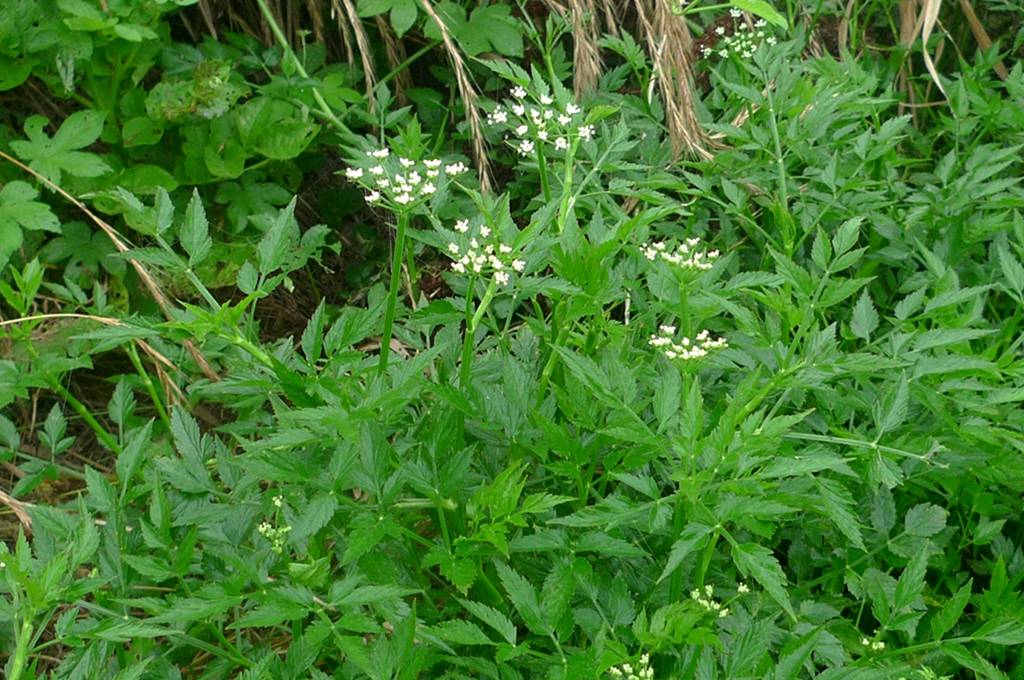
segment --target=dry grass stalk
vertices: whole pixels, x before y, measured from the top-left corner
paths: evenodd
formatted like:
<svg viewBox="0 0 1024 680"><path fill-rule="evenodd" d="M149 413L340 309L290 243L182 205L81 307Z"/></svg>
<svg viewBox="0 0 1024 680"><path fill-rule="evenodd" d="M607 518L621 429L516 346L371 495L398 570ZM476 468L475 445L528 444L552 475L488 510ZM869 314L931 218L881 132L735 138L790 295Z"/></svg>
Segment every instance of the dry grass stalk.
<svg viewBox="0 0 1024 680"><path fill-rule="evenodd" d="M984 50L988 50L992 48L993 43L985 28L980 21L970 0L958 0L973 34L980 47ZM1009 79L1009 73L1006 67L1000 59L993 65L993 69L1004 82Z"/></svg>
<svg viewBox="0 0 1024 680"><path fill-rule="evenodd" d="M395 92L398 101L404 105L408 103L405 92L412 87L412 81L407 69L396 70L405 60L405 52L403 44L396 36L392 30L388 21L381 15L377 15L374 19L379 33L384 42L386 56L392 69L396 71L394 78Z"/></svg>
<svg viewBox="0 0 1024 680"><path fill-rule="evenodd" d="M376 76L372 58L372 53L367 35L352 0L331 0L336 12L339 16L344 13L353 32L360 55L363 68L367 99L370 111L373 112L374 106L373 92L376 84Z"/></svg>
<svg viewBox="0 0 1024 680"><path fill-rule="evenodd" d="M0 502L9 507L22 525L27 534L32 534L32 520L25 508L31 508L33 504L20 501L11 496L2 490L0 490Z"/></svg>
<svg viewBox="0 0 1024 680"><path fill-rule="evenodd" d="M579 100L596 89L600 75L603 69L598 45L600 36L596 18L596 8L593 0L570 0L570 10L574 41L574 93Z"/></svg>
<svg viewBox="0 0 1024 680"><path fill-rule="evenodd" d="M652 0L633 0L640 20L640 27L652 58L657 87L661 92L665 110L666 123L674 157L687 153L707 159L712 157L706 146L710 140L696 118L692 80L692 37L684 21L672 12L667 0L653 0L653 6L649 4Z"/></svg>
<svg viewBox="0 0 1024 680"><path fill-rule="evenodd" d="M100 218L79 200L48 178L4 152L0 151L0 156L31 175L66 199L87 215L108 237L119 252L126 252L130 249L111 225ZM129 262L135 270L150 294L168 320L173 318L168 300L153 277L139 261L129 257ZM184 344L206 377L213 381L219 381L219 377L199 350L189 339Z"/></svg>
<svg viewBox="0 0 1024 680"><path fill-rule="evenodd" d="M352 46L353 40L351 29L347 21L343 17L344 12L339 6L337 0L332 0L331 5L330 17L332 22L336 22L343 47L345 51L346 61L350 65L354 63L355 59L355 53Z"/></svg>
<svg viewBox="0 0 1024 680"><path fill-rule="evenodd" d="M853 14L854 7L856 0L848 0L837 28L837 43L840 59L842 59L844 54L848 51L849 45L849 28L850 20Z"/></svg>
<svg viewBox="0 0 1024 680"><path fill-rule="evenodd" d="M469 78L467 70L461 54L444 22L436 12L429 0L420 0L425 11L438 27L442 37L443 44L451 62L471 135L473 153L482 191L490 191L491 181L481 120L477 104L477 95Z"/></svg>
<svg viewBox="0 0 1024 680"><path fill-rule="evenodd" d="M320 2L317 0L307 0L306 4L308 13L310 17L312 25L312 31L314 40L318 42L325 42L324 21Z"/></svg>
<svg viewBox="0 0 1024 680"><path fill-rule="evenodd" d="M921 25L921 32L922 48L925 65L932 79L944 96L947 96L938 74L931 56L928 50L928 41L932 33L937 22L942 0L921 0L922 6L920 21Z"/></svg>
<svg viewBox="0 0 1024 680"><path fill-rule="evenodd" d="M219 38L216 26L216 22L212 8L210 6L210 0L200 0L198 3L201 15L208 31L215 40L219 40Z"/></svg>

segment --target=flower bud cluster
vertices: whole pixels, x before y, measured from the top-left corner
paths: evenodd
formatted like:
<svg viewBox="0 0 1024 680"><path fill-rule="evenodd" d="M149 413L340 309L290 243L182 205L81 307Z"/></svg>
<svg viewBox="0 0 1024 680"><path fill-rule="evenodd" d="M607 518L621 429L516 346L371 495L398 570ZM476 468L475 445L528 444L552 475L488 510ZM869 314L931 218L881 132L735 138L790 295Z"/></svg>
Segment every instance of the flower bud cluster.
<svg viewBox="0 0 1024 680"><path fill-rule="evenodd" d="M673 247L667 241L656 241L643 245L642 250L645 257L651 261L662 260L678 268L706 271L712 267L712 261L720 255L719 250L703 251L697 248L701 240L697 238L689 238Z"/></svg>
<svg viewBox="0 0 1024 680"><path fill-rule="evenodd" d="M292 530L292 526L284 525L279 527L275 527L269 522L264 521L258 525L257 530L271 545L271 549L279 555L283 553L287 536Z"/></svg>
<svg viewBox="0 0 1024 680"><path fill-rule="evenodd" d="M690 596L692 600L709 612L713 613L719 618L726 618L729 614L729 609L714 599L714 586L709 584L700 589L695 589L691 591ZM745 584L739 584L745 588Z"/></svg>
<svg viewBox="0 0 1024 680"><path fill-rule="evenodd" d="M595 131L594 125L585 123L581 107L571 101L562 108L551 96L544 94L534 97L521 86L516 86L511 92L513 99L506 101L505 107L500 105L488 114L486 123L495 128L507 129L512 133L505 136L509 144L522 156L532 156L539 146L550 145L557 151L566 151L574 139L591 140Z"/></svg>
<svg viewBox="0 0 1024 680"><path fill-rule="evenodd" d="M683 337L677 342L675 339L676 327L669 325L661 325L658 334L651 334L648 344L660 350L669 359L689 360L702 358L712 350L729 347L725 338L712 338L707 330L703 330L693 338Z"/></svg>
<svg viewBox="0 0 1024 680"><path fill-rule="evenodd" d="M525 261L515 257L515 249L502 241L488 225L481 225L471 229L469 219L456 222L453 229L459 236L448 243L447 254L453 260L452 269L459 273L493 278L494 282L500 285L507 285L511 279L510 272L522 273L526 265Z"/></svg>
<svg viewBox="0 0 1024 680"><path fill-rule="evenodd" d="M467 169L463 162L446 163L438 158L416 161L400 156L394 156L388 148L368 152L359 162L345 169L346 178L361 185L366 191L365 199L369 204L380 205L396 210L408 209L428 199L435 193L443 180L465 173Z"/></svg>
<svg viewBox="0 0 1024 680"><path fill-rule="evenodd" d="M640 658L636 667L629 663L624 663L619 666L614 666L609 669L609 674L616 678L622 678L625 680L653 680L654 674L653 668L651 667L649 655L645 653Z"/></svg>
<svg viewBox="0 0 1024 680"><path fill-rule="evenodd" d="M777 38L766 31L766 22L760 19L755 22L752 29L746 22L738 20L742 18L742 11L734 8L729 11L736 23L736 30L733 34L725 36L725 27L720 25L715 28L716 35L722 37L714 47L706 46L702 48L702 56L706 58L715 55L723 58L733 55L745 59L751 58L760 44L776 45Z"/></svg>
<svg viewBox="0 0 1024 680"><path fill-rule="evenodd" d="M876 640L873 641L866 637L862 637L861 643L865 648L870 650L874 652L880 652L884 651L886 646L884 641Z"/></svg>

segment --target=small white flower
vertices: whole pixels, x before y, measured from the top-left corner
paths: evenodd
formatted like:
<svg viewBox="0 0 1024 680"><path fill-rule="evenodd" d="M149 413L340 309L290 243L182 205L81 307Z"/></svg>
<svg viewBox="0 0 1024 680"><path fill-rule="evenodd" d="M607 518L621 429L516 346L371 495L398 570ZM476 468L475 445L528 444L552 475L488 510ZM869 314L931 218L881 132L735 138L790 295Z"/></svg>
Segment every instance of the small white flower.
<svg viewBox="0 0 1024 680"><path fill-rule="evenodd" d="M356 180L361 179L364 173L363 169L359 168L354 168L350 167L345 170L346 177L350 180Z"/></svg>
<svg viewBox="0 0 1024 680"><path fill-rule="evenodd" d="M280 495L275 495L272 499L273 505L278 508L283 508L283 497Z"/></svg>
<svg viewBox="0 0 1024 680"><path fill-rule="evenodd" d="M463 173L466 171L466 167L464 163L460 162L458 162L445 166L445 172L450 175L458 175Z"/></svg>
<svg viewBox="0 0 1024 680"><path fill-rule="evenodd" d="M523 116L525 112L525 107L521 104L515 104L511 107L513 112L517 116Z"/></svg>
<svg viewBox="0 0 1024 680"><path fill-rule="evenodd" d="M517 272L520 273L524 271L526 265L526 261L519 259L515 259L511 264L512 269Z"/></svg>
<svg viewBox="0 0 1024 680"><path fill-rule="evenodd" d="M376 186L380 188L388 188L390 185L390 181L386 178L381 178L376 181Z"/></svg>
<svg viewBox="0 0 1024 680"><path fill-rule="evenodd" d="M466 233L469 227L469 223L467 219L463 219L457 221L454 226L455 230L460 233Z"/></svg>
<svg viewBox="0 0 1024 680"><path fill-rule="evenodd" d="M405 168L409 168L415 165L415 161L408 159L409 158L400 157L399 160L400 164Z"/></svg>
<svg viewBox="0 0 1024 680"><path fill-rule="evenodd" d="M380 159L387 158L390 154L390 150L386 148L382 148L382 149L370 152L370 156Z"/></svg>
<svg viewBox="0 0 1024 680"><path fill-rule="evenodd" d="M549 96L545 95L541 95L539 100L543 105L547 106L553 103L553 99Z"/></svg>
<svg viewBox="0 0 1024 680"><path fill-rule="evenodd" d="M547 141L549 136L546 130L541 130L537 132L537 137L542 141Z"/></svg>
<svg viewBox="0 0 1024 680"><path fill-rule="evenodd" d="M384 167L380 165L377 165L370 168L369 172L374 176L378 176L382 175L385 171Z"/></svg>
<svg viewBox="0 0 1024 680"><path fill-rule="evenodd" d="M435 193L436 189L435 185L429 182L424 184L421 188L421 193L425 195L431 195Z"/></svg>
<svg viewBox="0 0 1024 680"><path fill-rule="evenodd" d="M521 155L526 156L530 155L534 150L534 143L529 140L522 140L519 146L519 151Z"/></svg>
<svg viewBox="0 0 1024 680"><path fill-rule="evenodd" d="M510 282L510 277L508 273L503 271L496 271L494 275L495 281L500 285L506 285Z"/></svg>
<svg viewBox="0 0 1024 680"><path fill-rule="evenodd" d="M559 137L555 139L554 145L556 150L564 151L568 149L568 144L567 140L563 137Z"/></svg>
<svg viewBox="0 0 1024 680"><path fill-rule="evenodd" d="M418 172L414 171L409 175L408 184L414 185L419 184L422 180L422 179Z"/></svg>
<svg viewBox="0 0 1024 680"><path fill-rule="evenodd" d="M402 205L406 205L408 204L413 200L409 193L402 193L395 197L395 201Z"/></svg>
<svg viewBox="0 0 1024 680"><path fill-rule="evenodd" d="M439 159L428 159L423 162L427 169L435 170L442 165L442 161Z"/></svg>
<svg viewBox="0 0 1024 680"><path fill-rule="evenodd" d="M517 86L512 89L511 93L515 98L520 99L524 98L527 94L526 90L521 86Z"/></svg>
<svg viewBox="0 0 1024 680"><path fill-rule="evenodd" d="M566 108L566 112L571 115L577 114L581 111L580 107L573 103L570 103Z"/></svg>
<svg viewBox="0 0 1024 680"><path fill-rule="evenodd" d="M485 238L489 237L491 233L491 229L485 225L484 225L480 227L480 234Z"/></svg>
<svg viewBox="0 0 1024 680"><path fill-rule="evenodd" d="M740 594L745 594L750 592L749 586L746 583L742 582L737 585L737 592Z"/></svg>
<svg viewBox="0 0 1024 680"><path fill-rule="evenodd" d="M579 138L589 141L592 137L594 133L594 125L584 125L579 127L578 132Z"/></svg>
<svg viewBox="0 0 1024 680"><path fill-rule="evenodd" d="M374 190L369 192L364 199L369 203L375 203L379 201L382 195L377 191Z"/></svg>
<svg viewBox="0 0 1024 680"><path fill-rule="evenodd" d="M558 118L559 125L566 126L572 121L571 117L565 114L561 114Z"/></svg>
<svg viewBox="0 0 1024 680"><path fill-rule="evenodd" d="M451 241L448 245L448 250L453 254L457 255L460 253L460 249L458 245Z"/></svg>
<svg viewBox="0 0 1024 680"><path fill-rule="evenodd" d="M541 112L536 109L530 109L530 117L535 124L540 124L542 120L542 116Z"/></svg>
<svg viewBox="0 0 1024 680"><path fill-rule="evenodd" d="M715 29L715 33L720 36L724 35L725 34L725 30L724 26L717 26Z"/></svg>
<svg viewBox="0 0 1024 680"><path fill-rule="evenodd" d="M435 169L429 169L425 171L425 173L427 177L432 179L438 177L440 173L440 171Z"/></svg>
<svg viewBox="0 0 1024 680"><path fill-rule="evenodd" d="M514 131L516 135L523 136L528 132L528 125L523 124L516 127Z"/></svg>
<svg viewBox="0 0 1024 680"><path fill-rule="evenodd" d="M738 18L742 17L742 11L736 8L731 8L729 11L730 16L734 18Z"/></svg>

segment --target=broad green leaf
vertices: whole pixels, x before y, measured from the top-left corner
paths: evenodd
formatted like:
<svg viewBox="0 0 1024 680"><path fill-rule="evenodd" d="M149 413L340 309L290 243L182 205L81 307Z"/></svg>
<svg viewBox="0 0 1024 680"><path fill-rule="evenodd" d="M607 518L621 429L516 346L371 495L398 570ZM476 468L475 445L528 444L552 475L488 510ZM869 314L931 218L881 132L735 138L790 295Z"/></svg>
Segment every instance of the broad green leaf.
<svg viewBox="0 0 1024 680"><path fill-rule="evenodd" d="M202 262L209 253L212 243L208 230L208 223L203 205L199 196L198 190L194 190L192 197L187 207L179 234L180 243L189 255L189 266L194 267Z"/></svg>
<svg viewBox="0 0 1024 680"><path fill-rule="evenodd" d="M753 577L791 617L795 618L795 614L786 592L787 579L779 563L769 549L761 545L749 543L733 545L732 558L737 567L743 575Z"/></svg>
<svg viewBox="0 0 1024 680"><path fill-rule="evenodd" d="M871 334L876 330L879 324L879 317L872 302L871 298L866 288L862 293L857 303L854 307L850 324L851 330L855 336L866 341L870 341Z"/></svg>
<svg viewBox="0 0 1024 680"><path fill-rule="evenodd" d="M939 640L956 625L962 615L971 595L973 583L973 579L968 579L967 583L963 586L950 598L944 604L931 620L932 640Z"/></svg>
<svg viewBox="0 0 1024 680"><path fill-rule="evenodd" d="M700 523L691 523L684 528L679 538L673 544L666 563L657 582L663 581L677 568L688 555L701 546L713 528Z"/></svg>
<svg viewBox="0 0 1024 680"><path fill-rule="evenodd" d="M528 627L535 633L546 634L552 630L550 625L546 622L544 612L538 599L537 592L529 581L503 562L497 562L496 566L499 577L513 605Z"/></svg>
<svg viewBox="0 0 1024 680"><path fill-rule="evenodd" d="M823 504L823 511L836 526L851 542L857 549L866 550L858 521L853 511L854 504L852 494L841 484L824 477L816 477L815 481Z"/></svg>
<svg viewBox="0 0 1024 680"><path fill-rule="evenodd" d="M297 239L297 226L294 219L294 211L297 199L293 197L287 207L279 211L268 230L258 244L257 249L259 272L264 276L282 267L288 255L290 247Z"/></svg>
<svg viewBox="0 0 1024 680"><path fill-rule="evenodd" d="M920 537L930 537L942 531L946 525L947 511L940 507L929 503L923 503L910 508L905 517L905 526L907 534Z"/></svg>
<svg viewBox="0 0 1024 680"><path fill-rule="evenodd" d="M517 633L516 628L512 621L500 612L488 606L472 601L459 598L458 601L467 611L499 633L508 644L514 646L516 645Z"/></svg>
<svg viewBox="0 0 1024 680"><path fill-rule="evenodd" d="M785 18L770 4L764 0L730 0L730 4L735 7L751 13L764 19L769 22L778 26L784 29L788 28L788 24Z"/></svg>
<svg viewBox="0 0 1024 680"><path fill-rule="evenodd" d="M28 140L12 140L10 144L16 155L27 162L31 168L59 184L64 173L80 177L98 177L112 169L95 154L79 151L95 142L102 132L105 114L94 110L85 110L73 113L65 120L52 138L47 135L43 128L50 122L42 116L34 115L27 118L23 127Z"/></svg>

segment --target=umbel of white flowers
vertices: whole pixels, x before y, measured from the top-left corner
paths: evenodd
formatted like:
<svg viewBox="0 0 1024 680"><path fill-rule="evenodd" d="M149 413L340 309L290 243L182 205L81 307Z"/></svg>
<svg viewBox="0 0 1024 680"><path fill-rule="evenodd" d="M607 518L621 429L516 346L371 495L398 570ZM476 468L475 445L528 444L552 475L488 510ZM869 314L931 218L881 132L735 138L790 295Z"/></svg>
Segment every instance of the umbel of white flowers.
<svg viewBox="0 0 1024 680"><path fill-rule="evenodd" d="M694 338L683 337L675 341L676 326L664 325L659 327L659 333L651 335L648 344L658 349L670 360L680 359L685 360L699 359L707 355L711 350L724 348L729 346L724 338L712 338L707 330L700 331Z"/></svg>
<svg viewBox="0 0 1024 680"><path fill-rule="evenodd" d="M636 667L629 663L624 663L619 666L613 666L608 670L609 674L616 678L621 678L625 680L653 680L654 676L654 671L650 664L650 656L645 653L641 655Z"/></svg>
<svg viewBox="0 0 1024 680"><path fill-rule="evenodd" d="M733 55L745 59L752 58L759 44L775 45L777 41L776 37L766 32L766 22L760 19L755 22L753 30L742 20L736 22L737 24L736 32L729 36L723 37L714 48L706 45L702 50L702 56L706 58L715 55L723 58ZM743 12L734 8L730 10L730 15L735 19L741 19ZM715 30L716 35L724 36L725 30L724 26L718 26Z"/></svg>
<svg viewBox="0 0 1024 680"><path fill-rule="evenodd" d="M709 270L712 266L712 261L720 256L719 250L703 251L696 248L701 243L699 238L689 238L674 246L665 241L655 241L645 244L641 249L645 257L651 261L661 260L675 267L694 270Z"/></svg>
<svg viewBox="0 0 1024 680"><path fill-rule="evenodd" d="M419 161L393 155L389 149L383 148L366 153L355 165L345 169L346 178L361 185L366 191L365 198L368 203L398 210L406 209L426 200L437 192L439 184L443 179L460 175L467 171L465 164L459 161L446 163L440 159L430 159Z"/></svg>
<svg viewBox="0 0 1024 680"><path fill-rule="evenodd" d="M462 219L456 222L453 230L460 236L448 243L447 254L453 261L451 268L458 273L492 278L499 285L507 285L511 279L510 272L522 273L526 265L525 261L514 256L516 249L500 240L490 227L483 225L471 229L469 220Z"/></svg>
<svg viewBox="0 0 1024 680"><path fill-rule="evenodd" d="M568 102L563 106L546 93L533 97L521 86L516 86L511 91L513 99L506 101L505 106L499 105L488 114L487 123L494 128L510 130L505 140L522 156L531 156L539 146L550 145L557 151L566 151L575 138L587 141L592 140L595 130L594 126L585 122L581 107L574 102Z"/></svg>

